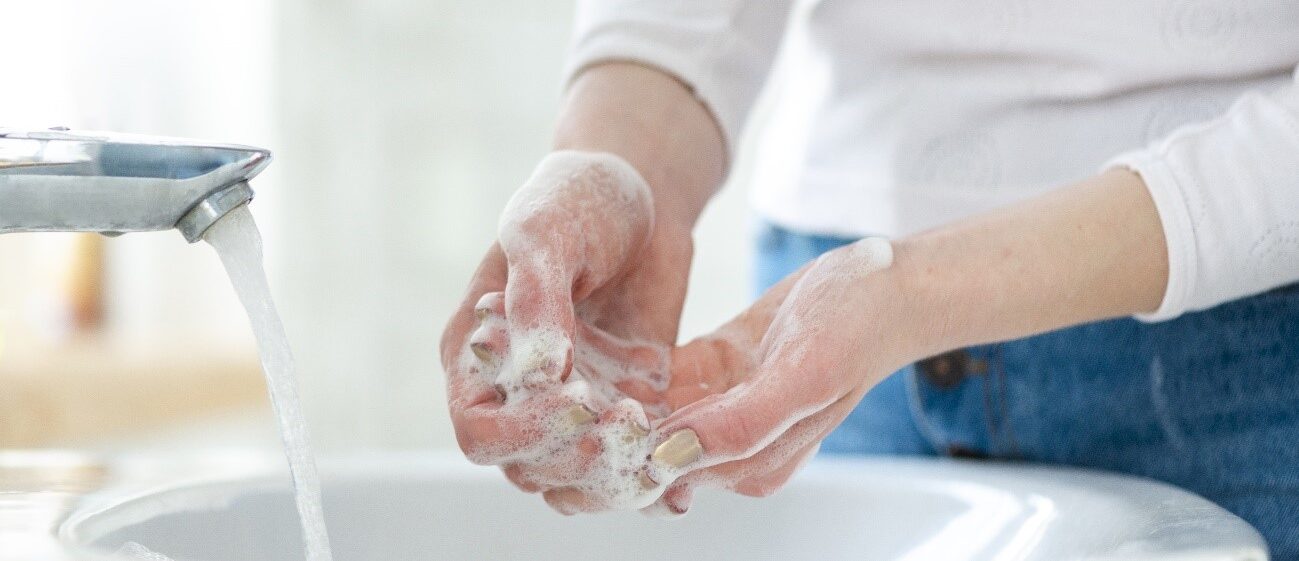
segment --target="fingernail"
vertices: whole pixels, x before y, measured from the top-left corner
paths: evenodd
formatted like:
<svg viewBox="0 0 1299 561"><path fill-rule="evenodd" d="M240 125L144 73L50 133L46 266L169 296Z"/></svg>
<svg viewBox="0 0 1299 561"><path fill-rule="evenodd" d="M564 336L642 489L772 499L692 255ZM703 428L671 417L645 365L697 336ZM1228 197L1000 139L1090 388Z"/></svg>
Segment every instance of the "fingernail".
<svg viewBox="0 0 1299 561"><path fill-rule="evenodd" d="M658 487L658 482L643 468L638 475L640 484L644 490L651 490Z"/></svg>
<svg viewBox="0 0 1299 561"><path fill-rule="evenodd" d="M489 313L489 310L484 308L480 308L475 310L475 316L479 323L485 321Z"/></svg>
<svg viewBox="0 0 1299 561"><path fill-rule="evenodd" d="M697 461L703 453L703 449L695 432L691 429L683 429L674 433L654 450L651 456L651 460L678 469Z"/></svg>
<svg viewBox="0 0 1299 561"><path fill-rule="evenodd" d="M486 363L489 363L495 360L489 344L485 342L475 342L470 344L470 348L478 359Z"/></svg>
<svg viewBox="0 0 1299 561"><path fill-rule="evenodd" d="M569 409L567 413L568 419L574 427L582 426L594 422L597 416L595 412L584 404L579 404Z"/></svg>

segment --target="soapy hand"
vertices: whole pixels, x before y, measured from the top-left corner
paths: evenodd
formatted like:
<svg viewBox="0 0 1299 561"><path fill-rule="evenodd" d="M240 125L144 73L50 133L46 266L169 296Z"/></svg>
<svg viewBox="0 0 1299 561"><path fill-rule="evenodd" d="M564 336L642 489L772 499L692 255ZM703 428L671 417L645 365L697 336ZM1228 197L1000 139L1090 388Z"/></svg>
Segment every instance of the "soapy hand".
<svg viewBox="0 0 1299 561"><path fill-rule="evenodd" d="M819 444L848 414L869 388L903 362L876 335L884 329L874 274L890 266L893 256L890 243L873 237L827 254L774 287L749 309L711 335L696 340L674 352L672 368L673 386L667 393L675 411L654 427L656 449L646 467L646 475L667 488L652 508L666 514L683 514L689 507L694 487L713 486L752 496L765 496L777 490L817 451Z"/></svg>
<svg viewBox="0 0 1299 561"><path fill-rule="evenodd" d="M675 338L691 252L688 230L666 222L655 223L654 202L647 184L630 164L609 154L564 151L547 157L507 206L501 218L498 243L492 247L472 281L469 295L443 335L442 360L447 372L450 409L461 448L476 463L500 465L509 479L526 492L542 492L549 504L570 513L574 499L591 508L628 508L649 501L638 472L648 452L650 421L667 413L668 349Z"/></svg>

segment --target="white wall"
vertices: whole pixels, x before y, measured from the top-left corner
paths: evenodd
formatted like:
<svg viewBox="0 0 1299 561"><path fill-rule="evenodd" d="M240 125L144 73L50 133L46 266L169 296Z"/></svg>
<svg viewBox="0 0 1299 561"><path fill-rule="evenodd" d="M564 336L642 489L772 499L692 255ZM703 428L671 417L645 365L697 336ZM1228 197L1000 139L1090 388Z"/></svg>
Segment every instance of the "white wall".
<svg viewBox="0 0 1299 561"><path fill-rule="evenodd" d="M5 3L5 21L0 50L24 55L9 58L0 92L0 124L78 127L209 138L267 146L276 160L258 181L254 211L266 233L268 268L299 358L307 410L322 448L452 446L436 350L442 326L458 301L477 260L493 238L498 210L547 149L560 93L559 72L568 39L572 0L46 0ZM110 303L114 329L144 347L179 344L175 339L247 350L247 325L212 253L206 248L186 245L176 233L125 236L110 242ZM735 313L748 297L747 224L740 190L730 189L704 215L682 337L700 333ZM0 264L0 293L26 276L8 260ZM0 260L6 248L25 243L9 236L0 242ZM39 252L29 244L20 254Z"/></svg>
<svg viewBox="0 0 1299 561"><path fill-rule="evenodd" d="M5 53L4 79L0 81L0 126L39 127L62 125L77 128L218 139L251 144L269 143L271 17L265 0L42 0L38 2L5 1L0 9L0 52ZM114 336L138 347L185 344L245 347L251 344L246 322L214 256L206 247L188 246L176 232L129 235L107 242L108 325ZM59 235L12 236L0 239L0 297L0 313L7 309L14 322L23 321L34 293L41 289L23 270L60 246ZM274 180L261 180L257 187L267 186Z"/></svg>
<svg viewBox="0 0 1299 561"><path fill-rule="evenodd" d="M439 0L333 1L283 0L280 6L276 111L279 193L283 235L269 240L288 324L298 346L312 417L321 424L318 439L326 446L452 446L436 349L441 327L463 294L464 285L494 235L497 212L546 150L561 87L559 73L569 34L571 0ZM684 336L700 333L738 310L747 296L746 222L741 193L732 189L711 208L699 230L697 266L686 314Z"/></svg>

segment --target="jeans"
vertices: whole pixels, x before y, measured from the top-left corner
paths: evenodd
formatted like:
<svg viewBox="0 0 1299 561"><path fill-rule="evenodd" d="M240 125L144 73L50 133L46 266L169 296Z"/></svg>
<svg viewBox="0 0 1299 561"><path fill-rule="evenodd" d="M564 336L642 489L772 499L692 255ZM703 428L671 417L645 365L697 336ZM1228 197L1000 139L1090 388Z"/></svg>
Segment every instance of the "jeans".
<svg viewBox="0 0 1299 561"><path fill-rule="evenodd" d="M1299 283L1152 325L1125 318L1092 323L1007 342L958 350L905 367L874 387L822 446L823 454L940 455L1014 460L1095 468L1161 480L1202 495L1254 525L1268 542L1274 561L1299 561L1299 288ZM756 237L755 288L760 292L821 254L855 240L798 233L760 222Z"/></svg>

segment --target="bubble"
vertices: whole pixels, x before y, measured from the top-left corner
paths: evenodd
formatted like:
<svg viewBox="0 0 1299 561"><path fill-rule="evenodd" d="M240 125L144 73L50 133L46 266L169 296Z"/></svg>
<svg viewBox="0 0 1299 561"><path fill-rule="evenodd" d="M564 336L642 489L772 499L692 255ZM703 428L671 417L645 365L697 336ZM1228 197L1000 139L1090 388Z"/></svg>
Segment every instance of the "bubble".
<svg viewBox="0 0 1299 561"><path fill-rule="evenodd" d="M631 381L660 393L668 387L667 346L620 339L588 325L572 336L556 325L508 321L505 313L493 311L480 316L482 335L462 356L464 370L475 370L504 395L503 411L526 416L528 443L500 443L500 449L513 451L500 462L518 464L536 484L546 488L572 487L583 492L603 509L635 509L653 503L669 482L666 475L650 487L641 475L655 438L650 420L668 414L664 403L643 404L620 391L619 384ZM525 271L545 286L568 286L572 274L562 252L574 249L564 245L572 240L592 276L614 275L638 245L647 243L653 220L653 200L648 184L628 162L612 154L560 151L547 156L507 204L498 227L498 237L513 270ZM546 322L572 315L564 298L538 300L537 316ZM569 358L573 361L567 378L560 379ZM495 342L496 333L504 333L507 341Z"/></svg>
<svg viewBox="0 0 1299 561"><path fill-rule="evenodd" d="M643 477L643 468L656 440L650 415L663 413L623 394L614 386L621 381L633 378L666 388L666 372L648 370L615 360L584 345L582 364L575 366L566 381L540 379L535 375L544 364L537 357L553 356L571 345L561 332L552 328L536 328L526 330L514 330L509 334L511 353L495 365L479 363L483 375L494 381L506 396L504 408L516 408L520 412L538 411L528 421L533 430L527 436L536 442L533 446L505 457L500 463L517 463L540 475L535 482L548 487L572 487L583 492L603 509L621 510L638 509L653 503L665 488L681 474L668 472L656 474L655 485L647 486ZM577 456L572 451L584 445L597 447L596 454L584 465L568 465ZM544 407L555 403L572 403L554 410ZM473 353L465 352L465 360L478 360ZM516 449L509 443L501 443L501 449ZM505 321L498 316L483 321Z"/></svg>

